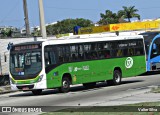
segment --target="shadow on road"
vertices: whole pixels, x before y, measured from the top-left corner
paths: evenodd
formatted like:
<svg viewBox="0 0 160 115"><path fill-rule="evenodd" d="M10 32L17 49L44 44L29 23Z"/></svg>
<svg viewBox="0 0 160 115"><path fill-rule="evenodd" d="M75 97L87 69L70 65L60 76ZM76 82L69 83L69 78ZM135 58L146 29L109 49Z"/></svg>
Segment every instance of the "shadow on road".
<svg viewBox="0 0 160 115"><path fill-rule="evenodd" d="M88 89L84 88L86 87L80 86L75 86L70 88L70 93L73 93L81 91L82 92L87 92L97 90L99 90L105 87L109 87L111 86L107 85L107 82L99 82L95 87ZM10 95L10 97L17 97L32 96L39 96L48 95L59 94L63 94L65 93L61 93L57 90L59 89L46 89L48 90L43 90L42 94L40 95L33 95L31 91L23 92L19 94ZM143 82L143 80L131 80L133 81L127 80L129 81L122 81L121 85L125 84L129 84L139 82Z"/></svg>
<svg viewBox="0 0 160 115"><path fill-rule="evenodd" d="M155 75L160 74L160 71L150 71L152 72L147 72L140 75L138 76L142 76Z"/></svg>
<svg viewBox="0 0 160 115"><path fill-rule="evenodd" d="M42 94L40 95L33 95L31 91L26 91L22 92L19 94L15 94L8 96L11 97L15 97L28 96L35 96L48 95L55 94L59 93L57 89L46 89L48 90L43 90Z"/></svg>
<svg viewBox="0 0 160 115"><path fill-rule="evenodd" d="M125 84L129 84L139 82L143 82L143 80L131 80L133 81L129 80L127 81L122 81L121 85L122 83L122 85Z"/></svg>

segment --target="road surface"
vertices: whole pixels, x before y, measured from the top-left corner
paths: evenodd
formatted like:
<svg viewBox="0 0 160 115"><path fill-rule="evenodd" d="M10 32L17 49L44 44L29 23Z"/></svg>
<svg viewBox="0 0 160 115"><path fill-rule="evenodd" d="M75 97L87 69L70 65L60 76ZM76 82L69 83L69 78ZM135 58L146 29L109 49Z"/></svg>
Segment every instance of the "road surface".
<svg viewBox="0 0 160 115"><path fill-rule="evenodd" d="M60 93L56 90L45 90L41 95L35 96L30 92L17 92L5 94L0 95L0 105L3 106L66 106L91 106L100 105L108 102L112 100L115 100L120 98L124 98L128 96L142 93L142 92L147 90L151 87L160 85L160 74L156 74L154 75L146 75L129 78L122 79L122 84L117 86L109 86L108 87L106 83L101 83L96 86L96 88L90 89L86 89L81 85L76 86L72 87L70 92L68 93Z"/></svg>

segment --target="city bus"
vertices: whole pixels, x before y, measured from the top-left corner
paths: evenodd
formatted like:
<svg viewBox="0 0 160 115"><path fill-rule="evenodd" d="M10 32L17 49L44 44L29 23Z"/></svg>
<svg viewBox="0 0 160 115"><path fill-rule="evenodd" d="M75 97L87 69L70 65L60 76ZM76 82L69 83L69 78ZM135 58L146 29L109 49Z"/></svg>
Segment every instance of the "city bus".
<svg viewBox="0 0 160 115"><path fill-rule="evenodd" d="M62 92L68 92L71 85L82 84L85 88L90 88L95 86L97 82L105 81L109 84L115 85L119 85L121 83L121 79L127 77L136 76L145 72L146 72L146 61L144 40L142 35L122 36L90 36L82 35L77 37L63 38L56 39L22 43L13 45L10 50L10 56L9 73L10 77L11 89L14 90L31 91L35 95L41 94L43 89L49 89L58 88Z"/></svg>
<svg viewBox="0 0 160 115"><path fill-rule="evenodd" d="M142 33L139 35L143 35L145 43L146 51L146 65L147 71L160 71L160 31L150 31Z"/></svg>

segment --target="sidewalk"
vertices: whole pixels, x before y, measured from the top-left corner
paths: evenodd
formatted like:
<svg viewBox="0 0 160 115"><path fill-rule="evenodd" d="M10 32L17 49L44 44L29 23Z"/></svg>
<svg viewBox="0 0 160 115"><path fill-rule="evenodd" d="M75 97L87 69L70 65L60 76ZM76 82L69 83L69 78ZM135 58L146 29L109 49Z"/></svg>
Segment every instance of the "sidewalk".
<svg viewBox="0 0 160 115"><path fill-rule="evenodd" d="M8 86L0 86L0 94L9 93L14 91L11 91L10 85L6 85Z"/></svg>
<svg viewBox="0 0 160 115"><path fill-rule="evenodd" d="M128 94L125 94L120 97L114 96L116 97L112 97L112 99L109 99L105 101L95 104L93 105L96 106L116 106L129 104L133 104L147 102L160 102L160 91L159 93L155 93L152 91L150 90L153 88L158 88L158 86L153 87L155 86L151 87L147 89L141 90L137 92L134 92L134 91Z"/></svg>

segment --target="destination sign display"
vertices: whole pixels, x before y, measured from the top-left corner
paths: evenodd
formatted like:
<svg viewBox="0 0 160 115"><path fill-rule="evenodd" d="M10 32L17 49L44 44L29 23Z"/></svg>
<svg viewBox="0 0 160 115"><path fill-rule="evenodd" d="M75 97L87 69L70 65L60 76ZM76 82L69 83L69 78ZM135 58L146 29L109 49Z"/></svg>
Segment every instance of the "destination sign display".
<svg viewBox="0 0 160 115"><path fill-rule="evenodd" d="M15 51L28 50L35 49L39 49L40 47L40 45L38 44L33 44L31 45L26 45L16 46L12 49Z"/></svg>

